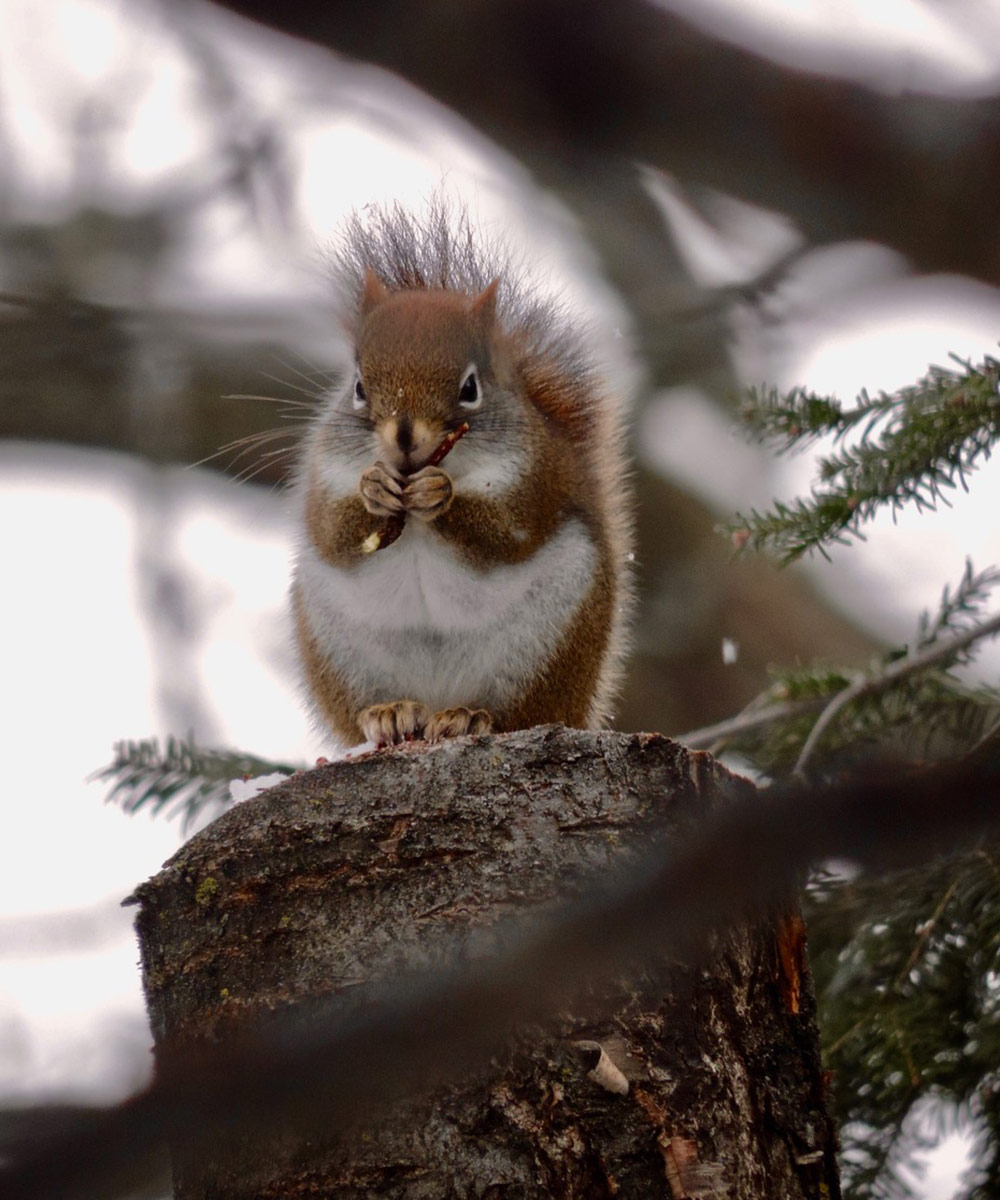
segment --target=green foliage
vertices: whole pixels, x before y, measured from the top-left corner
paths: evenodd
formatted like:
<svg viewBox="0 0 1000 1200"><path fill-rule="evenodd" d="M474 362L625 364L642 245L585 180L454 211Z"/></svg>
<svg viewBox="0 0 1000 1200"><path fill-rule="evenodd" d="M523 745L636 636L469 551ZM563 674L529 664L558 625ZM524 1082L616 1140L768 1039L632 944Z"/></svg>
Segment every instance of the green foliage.
<svg viewBox="0 0 1000 1200"><path fill-rule="evenodd" d="M965 682L954 670L970 661L980 632L985 636L991 630L982 613L993 588L1000 584L1000 570L993 568L977 573L969 560L956 588L945 587L937 611L921 613L911 645L891 647L862 670L819 664L772 670L773 683L754 703L754 707L786 706L785 719L743 729L719 740L714 748L738 754L766 776L778 780L795 768L817 720L817 712L853 686L859 693L825 730L810 764L814 778L847 768L877 754L909 758L942 758L969 750L1000 717L1000 689Z"/></svg>
<svg viewBox="0 0 1000 1200"><path fill-rule="evenodd" d="M783 394L775 390L751 390L742 416L758 438L776 443L780 452L830 434L838 448L819 462L819 479L808 498L776 503L770 512L739 514L728 530L739 544L774 553L786 564L813 549L827 555L827 546L863 536L861 526L886 506L894 512L908 504L931 509L955 486L965 487L968 473L989 455L1000 434L1000 362L988 356L979 366L957 360L960 371L935 366L916 385L873 398L863 391L852 408L846 410L840 401L798 389Z"/></svg>
<svg viewBox="0 0 1000 1200"><path fill-rule="evenodd" d="M975 1166L960 1195L963 1200L1000 1200L1000 841L995 840L889 879L819 872L804 899L826 1063L831 1071L834 1107L842 1126L844 1194L852 1200L900 1200L913 1194L901 1169L938 1140L950 1120L975 1136ZM890 648L861 670L813 664L775 672L772 684L717 742L775 780L794 772L817 779L890 757L916 771L926 759L956 758L1000 749L1000 689L970 682L961 675L984 638L1000 632L1000 617L986 611L1000 574L994 566L977 574L969 561L957 586L945 587L937 611L922 614L910 644ZM736 546L772 550L783 562L863 536L862 525L881 509L932 508L989 455L1000 434L1000 363L988 357L979 367L960 362L961 372L935 368L915 386L873 398L862 392L853 408L800 389L751 393L744 415L754 433L784 451L822 436L832 436L836 450L820 460L818 479L809 496L740 517L728 528ZM775 714L767 723L754 722L757 711Z"/></svg>
<svg viewBox="0 0 1000 1200"><path fill-rule="evenodd" d="M958 1113L960 1122L975 1133L977 1163L967 1196L983 1200L1000 1194L1000 843L992 840L963 855L943 858L925 868L888 878L845 878L821 873L808 890L805 905L827 1067L832 1071L834 1105L847 1124L842 1166L847 1196L894 1198L910 1195L899 1169L920 1147L936 1140L913 1126L913 1116L932 1101L940 1114Z"/></svg>
<svg viewBox="0 0 1000 1200"><path fill-rule="evenodd" d="M992 567L978 573L974 572L973 563L967 558L963 575L953 592L946 584L937 612L933 615L927 611L921 614L918 624L917 641L918 649L939 643L942 636L949 633L958 633L974 629L982 622L985 608L992 591L1000 581L1000 568ZM971 646L959 653L952 661L951 665L970 662L972 655Z"/></svg>
<svg viewBox="0 0 1000 1200"><path fill-rule="evenodd" d="M193 741L169 737L163 749L156 738L137 741L122 741L115 744L113 761L92 777L112 783L107 798L118 801L126 813L133 813L149 807L155 815L166 809L169 816L182 814L184 827L188 828L208 807L224 808L230 801L229 784L231 780L280 772L290 774L298 768L238 752L197 747Z"/></svg>

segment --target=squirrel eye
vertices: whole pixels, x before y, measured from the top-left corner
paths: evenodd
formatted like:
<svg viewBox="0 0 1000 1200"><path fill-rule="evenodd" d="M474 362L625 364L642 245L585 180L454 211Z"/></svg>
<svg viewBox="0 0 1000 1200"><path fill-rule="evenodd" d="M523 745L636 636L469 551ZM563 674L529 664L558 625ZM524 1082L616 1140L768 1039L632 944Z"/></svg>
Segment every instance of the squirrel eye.
<svg viewBox="0 0 1000 1200"><path fill-rule="evenodd" d="M466 409L475 409L479 407L482 401L482 396L479 386L475 368L471 363L459 393L459 400L460 406Z"/></svg>
<svg viewBox="0 0 1000 1200"><path fill-rule="evenodd" d="M363 409L367 404L367 397L360 378L357 378L354 385L353 402L354 409Z"/></svg>

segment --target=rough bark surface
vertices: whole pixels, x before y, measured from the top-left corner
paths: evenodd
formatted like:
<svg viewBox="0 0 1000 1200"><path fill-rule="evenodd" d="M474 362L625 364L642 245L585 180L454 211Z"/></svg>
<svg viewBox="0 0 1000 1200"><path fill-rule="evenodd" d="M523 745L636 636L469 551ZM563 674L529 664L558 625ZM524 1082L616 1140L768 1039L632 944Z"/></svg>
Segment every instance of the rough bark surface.
<svg viewBox="0 0 1000 1200"><path fill-rule="evenodd" d="M337 996L345 1012L363 1001L365 985L497 946L512 913L533 913L578 894L593 874L615 869L655 838L667 843L710 805L752 798L754 789L713 762L657 735L592 733L545 727L509 735L413 745L307 771L228 812L195 837L136 895L145 987L157 1051L220 1038L300 1002ZM789 912L724 934L700 967L660 963L595 987L576 1012L560 1011L547 1027L520 1028L502 1061L458 1086L441 1087L334 1135L283 1129L205 1146L175 1145L175 1195L181 1200L263 1200L267 1197L627 1197L782 1198L839 1196L831 1124L826 1114L812 1001L795 915ZM629 1083L610 1071L611 1091L591 1073L602 1050Z"/></svg>

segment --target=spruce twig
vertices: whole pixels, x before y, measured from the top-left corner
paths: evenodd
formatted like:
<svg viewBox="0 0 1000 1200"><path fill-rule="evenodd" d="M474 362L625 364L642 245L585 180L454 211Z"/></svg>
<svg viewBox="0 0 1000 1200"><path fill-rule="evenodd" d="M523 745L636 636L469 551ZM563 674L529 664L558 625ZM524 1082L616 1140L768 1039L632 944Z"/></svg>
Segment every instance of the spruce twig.
<svg viewBox="0 0 1000 1200"><path fill-rule="evenodd" d="M890 878L818 876L803 897L826 1043L823 1058L833 1073L834 1089L849 1150L843 1161L847 1191L860 1200L913 1196L898 1170L924 1142L910 1120L917 1102L932 1095L940 1106L956 1106L956 1121L978 1137L983 1177L994 1177L1000 1146L989 1114L1000 1045L1000 1015L989 979L995 968L1000 925L995 838ZM969 1200L996 1194L969 1189L960 1193Z"/></svg>
<svg viewBox="0 0 1000 1200"><path fill-rule="evenodd" d="M775 390L751 390L742 415L759 439L777 442L779 453L822 436L833 436L840 448L819 462L820 480L807 499L775 503L771 512L739 514L727 530L738 548L771 549L785 564L814 549L828 557L828 545L863 537L861 526L885 506L895 513L908 504L932 510L954 487L966 487L967 474L989 456L1000 435L1000 361L987 356L979 366L956 359L961 371L934 366L916 385L873 397L862 391L853 408L845 409L839 400L799 389L783 394ZM848 433L859 434L853 444L846 444Z"/></svg>
<svg viewBox="0 0 1000 1200"><path fill-rule="evenodd" d="M1000 584L1000 570L993 568L977 573L968 559L957 587L945 586L936 613L921 613L911 646L887 650L864 672L820 665L775 672L775 682L733 718L675 736L684 744L718 753L732 749L775 778L811 761L821 740L825 743L824 766L834 754L847 750L856 757L858 747L864 744L898 745L901 737L910 744L921 729L926 732L925 757L933 740L948 753L960 752L996 720L1000 706L1000 692L982 685L970 686L955 676L950 668L971 662L973 645L995 632L995 618L985 619L981 614L993 588ZM835 723L840 731L835 739L828 737ZM821 725L808 719L819 711Z"/></svg>
<svg viewBox="0 0 1000 1200"><path fill-rule="evenodd" d="M158 739L124 740L115 744L113 762L92 774L91 779L112 782L106 799L118 801L125 812L130 814L150 805L155 815L171 805L168 817L183 813L183 825L187 829L208 804L224 807L229 801L229 784L232 780L281 772L288 775L301 768L240 752L198 747L191 738L180 739L170 735L162 749Z"/></svg>
<svg viewBox="0 0 1000 1200"><path fill-rule="evenodd" d="M755 701L734 717L684 733L675 735L675 740L692 749L714 749L745 733L802 716L823 708L828 701L826 697L821 695L755 707Z"/></svg>
<svg viewBox="0 0 1000 1200"><path fill-rule="evenodd" d="M973 1134L975 1162L960 1191L965 1200L996 1200L1000 1166L1000 1015L995 986L1000 940L1000 875L994 842L902 875L879 880L834 873L812 880L804 899L828 1067L844 1136L844 1190L858 1200L901 1200L914 1194L901 1168L939 1139L914 1124L928 1099ZM885 653L865 670L849 672L814 666L786 671L737 718L688 735L693 745L719 740L777 779L789 771L814 778L864 758L870 748L911 760L905 768L919 781L922 760L942 756L995 771L1000 740L1000 690L965 684L952 669L969 663L982 639L1000 633L1000 615L987 615L986 603L1000 576L995 567L976 575L969 561L956 588L945 588L937 612L922 615L910 646ZM989 456L1000 435L1000 361L988 358L979 366L959 362L960 370L934 368L915 387L873 397L863 391L852 408L802 389L752 394L744 415L756 434L784 452L821 437L833 438L834 449L819 463L819 478L808 496L742 517L729 530L734 546L774 550L784 562L864 536L864 523L882 509L932 508Z"/></svg>
<svg viewBox="0 0 1000 1200"><path fill-rule="evenodd" d="M891 662L879 672L860 676L848 687L836 695L819 716L802 748L793 771L794 775L805 780L807 766L823 736L841 712L862 698L890 688L897 683L913 675L944 663L953 663L963 652L977 641L1000 632L1000 613L994 617L944 642L935 642L925 650Z"/></svg>

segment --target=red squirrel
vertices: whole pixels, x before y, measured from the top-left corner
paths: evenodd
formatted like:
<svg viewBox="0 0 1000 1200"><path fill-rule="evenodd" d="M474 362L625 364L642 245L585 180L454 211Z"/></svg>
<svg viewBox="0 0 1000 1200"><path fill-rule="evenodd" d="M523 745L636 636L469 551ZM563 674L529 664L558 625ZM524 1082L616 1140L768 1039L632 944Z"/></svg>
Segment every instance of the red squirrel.
<svg viewBox="0 0 1000 1200"><path fill-rule="evenodd" d="M505 250L478 242L467 218L437 205L422 219L397 207L353 217L333 264L346 302L355 367L347 385L329 392L305 438L294 491L300 534L292 597L298 646L309 696L321 723L346 745L512 730L553 721L590 729L606 724L622 669L631 596L631 488L624 444L622 402L602 389L574 331L524 281Z"/></svg>

